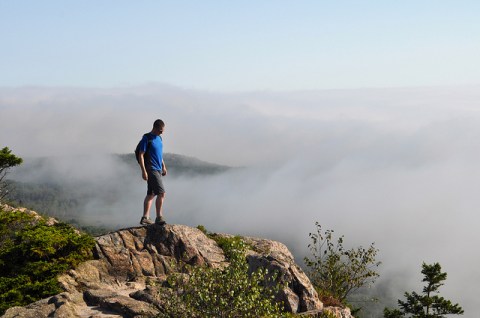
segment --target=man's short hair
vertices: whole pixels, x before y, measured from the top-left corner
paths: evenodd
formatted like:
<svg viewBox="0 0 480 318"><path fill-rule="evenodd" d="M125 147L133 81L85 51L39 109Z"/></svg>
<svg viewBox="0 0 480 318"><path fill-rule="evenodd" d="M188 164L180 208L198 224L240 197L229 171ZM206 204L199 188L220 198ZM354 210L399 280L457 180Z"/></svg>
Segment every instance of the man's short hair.
<svg viewBox="0 0 480 318"><path fill-rule="evenodd" d="M159 119L155 120L155 121L153 125L153 128L160 129L161 129L165 126L164 122L160 119Z"/></svg>

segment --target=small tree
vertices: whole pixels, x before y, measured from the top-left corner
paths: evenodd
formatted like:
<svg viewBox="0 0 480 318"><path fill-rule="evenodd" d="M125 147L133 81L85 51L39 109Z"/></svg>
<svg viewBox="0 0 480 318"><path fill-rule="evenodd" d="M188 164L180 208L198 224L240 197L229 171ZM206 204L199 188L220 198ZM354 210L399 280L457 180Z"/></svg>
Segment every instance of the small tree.
<svg viewBox="0 0 480 318"><path fill-rule="evenodd" d="M464 313L463 309L457 304L452 304L451 301L437 295L439 293L438 289L442 286L447 277L447 273L441 271L441 267L439 263L435 263L431 265L423 263L421 272L424 276L422 281L427 283L423 290L422 295L415 292L410 293L406 292L405 295L406 301L398 300L398 303L401 309L392 309L385 308L384 313L384 318L398 318L402 317L421 318L443 318L447 315L453 314L460 315Z"/></svg>
<svg viewBox="0 0 480 318"><path fill-rule="evenodd" d="M362 287L370 286L379 276L375 269L381 264L375 260L376 255L378 251L372 243L368 249L362 247L354 248L347 250L343 247L343 236L334 241L333 234L334 230L327 230L322 233L321 225L316 221L316 233L310 233L309 235L312 241L308 246L312 254L312 258L304 257L305 264L308 268L308 273L313 284L322 298L345 305L347 297L352 293Z"/></svg>
<svg viewBox="0 0 480 318"><path fill-rule="evenodd" d="M20 158L11 153L11 151L8 147L4 147L4 148L0 150L0 204L8 193L7 185L4 180L10 168L19 165L24 161Z"/></svg>

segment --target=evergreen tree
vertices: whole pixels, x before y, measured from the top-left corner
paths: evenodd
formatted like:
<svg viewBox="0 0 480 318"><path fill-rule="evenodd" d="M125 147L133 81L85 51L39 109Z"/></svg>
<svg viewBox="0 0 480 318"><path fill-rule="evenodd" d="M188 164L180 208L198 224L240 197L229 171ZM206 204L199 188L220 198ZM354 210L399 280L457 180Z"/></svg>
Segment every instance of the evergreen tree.
<svg viewBox="0 0 480 318"><path fill-rule="evenodd" d="M20 158L11 153L11 151L8 147L4 147L4 148L0 150L0 204L8 193L7 184L3 181L9 169L22 163L24 161Z"/></svg>
<svg viewBox="0 0 480 318"><path fill-rule="evenodd" d="M443 284L447 277L447 273L441 271L441 267L439 263L437 263L430 265L423 263L421 272L424 276L422 281L428 283L424 286L422 294L419 294L415 292L410 293L406 292L405 295L406 301L398 300L398 302L400 309L392 309L385 308L384 313L384 318L398 318L402 317L421 318L444 318L448 315L453 314L460 315L464 313L463 309L457 304L452 304L452 302L438 295L439 289Z"/></svg>

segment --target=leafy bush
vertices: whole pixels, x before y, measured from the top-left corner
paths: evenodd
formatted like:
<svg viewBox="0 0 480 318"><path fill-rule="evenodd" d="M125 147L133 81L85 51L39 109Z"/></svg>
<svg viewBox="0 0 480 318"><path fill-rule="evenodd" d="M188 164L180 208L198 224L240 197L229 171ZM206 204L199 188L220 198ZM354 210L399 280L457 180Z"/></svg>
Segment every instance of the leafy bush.
<svg viewBox="0 0 480 318"><path fill-rule="evenodd" d="M158 317L200 317L204 318L213 317L287 317L291 315L282 312L283 304L273 301L280 287L275 281L275 275L270 275L266 269L260 269L250 274L245 254L248 246L240 237L222 238L217 237L231 265L222 268L200 267L188 268L188 275L174 274L169 277L169 283L175 291L166 301L163 312Z"/></svg>
<svg viewBox="0 0 480 318"><path fill-rule="evenodd" d="M35 301L61 292L56 277L67 270L73 268L81 262L91 257L91 251L94 245L93 238L85 234L78 234L74 228L67 224L59 223L48 226L43 218L38 219L31 215L18 211L7 212L0 208L0 314L4 314L5 310L13 306L22 306Z"/></svg>
<svg viewBox="0 0 480 318"><path fill-rule="evenodd" d="M379 266L381 262L376 262L375 258L378 251L372 243L368 249L362 247L354 248L347 250L343 247L343 236L334 241L333 234L334 230L327 230L322 233L321 225L316 221L316 233L310 233L309 235L312 241L308 246L312 254L312 258L304 257L305 264L308 268L307 272L312 282L320 296L321 300L329 302L333 305L346 304L347 297L352 293L362 287L366 287L374 283L379 274L374 269Z"/></svg>

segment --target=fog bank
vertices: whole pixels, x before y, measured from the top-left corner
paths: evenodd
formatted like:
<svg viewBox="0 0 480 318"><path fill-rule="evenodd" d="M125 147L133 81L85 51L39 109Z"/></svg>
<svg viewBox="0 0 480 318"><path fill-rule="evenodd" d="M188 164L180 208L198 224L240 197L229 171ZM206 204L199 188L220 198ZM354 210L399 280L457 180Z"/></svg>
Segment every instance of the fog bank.
<svg viewBox="0 0 480 318"><path fill-rule="evenodd" d="M206 177L168 176L165 214L168 222L192 225L204 224L209 230L268 237L285 242L297 256L306 254L309 232L314 231L314 222L319 221L323 227L345 235L347 245L366 246L373 242L379 247L384 290L394 289L395 298L401 298L404 291L420 290L420 268L422 262L439 262L449 275L441 294L461 304L467 313L463 317L473 317L476 303L475 283L480 277L475 265L480 259L475 250L480 234L476 229L479 222L480 154L480 91L478 87L341 90L298 92L262 92L238 94L220 94L185 90L162 85L151 85L142 87L107 89L24 88L0 89L0 146L10 146L14 153L26 158L41 156L67 156L72 159L49 163L25 178L40 181L54 178L62 182L79 184L78 190L111 194L111 200L90 200L82 217L95 222L132 226L138 223L145 186L139 172L131 171L123 162L104 154L132 152L141 135L150 129L154 119L161 118L166 122L165 147L168 152L188 155L212 162L239 167L228 172Z"/></svg>

